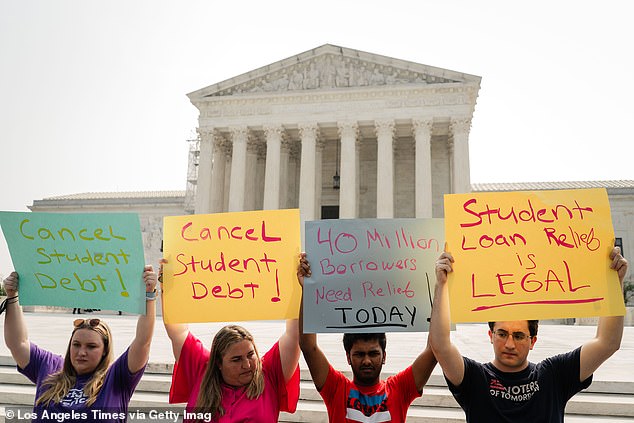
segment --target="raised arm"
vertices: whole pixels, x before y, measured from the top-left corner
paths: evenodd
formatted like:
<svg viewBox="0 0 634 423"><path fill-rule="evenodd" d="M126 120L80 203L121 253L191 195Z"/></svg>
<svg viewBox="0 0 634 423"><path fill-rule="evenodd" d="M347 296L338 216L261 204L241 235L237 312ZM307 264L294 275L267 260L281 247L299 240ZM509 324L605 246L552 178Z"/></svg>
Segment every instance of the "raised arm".
<svg viewBox="0 0 634 423"><path fill-rule="evenodd" d="M431 336L428 335L426 347L423 351L415 360L412 367L414 378L418 391L422 392L424 386L427 382L433 370L437 363L436 357L435 357L430 344Z"/></svg>
<svg viewBox="0 0 634 423"><path fill-rule="evenodd" d="M156 295L157 275L154 271L152 266L146 265L144 269L143 278L146 294L146 311L145 315L140 315L137 321L136 334L130 346L128 354L128 367L131 373L135 373L142 369L148 361L151 343L154 331L154 326L156 318Z"/></svg>
<svg viewBox="0 0 634 423"><path fill-rule="evenodd" d="M318 345L316 334L313 333L307 334L303 332L303 307L304 277L310 277L312 273L305 253L301 253L300 258L300 262L297 274L298 280L302 288L302 298L300 307L299 326L299 344L305 360L307 364L317 391L322 389L326 381L330 365L325 355Z"/></svg>
<svg viewBox="0 0 634 423"><path fill-rule="evenodd" d="M583 381L593 374L596 369L620 348L624 324L624 320L623 316L602 316L599 319L595 338L585 343L581 348L580 365L580 381ZM623 286L623 281L628 269L628 261L621 256L620 247L615 247L610 254L611 261L610 268L616 271L618 275L622 292Z"/></svg>
<svg viewBox="0 0 634 423"><path fill-rule="evenodd" d="M452 263L455 261L450 253L444 251L436 262L436 283L430 327L430 331L431 345L435 356L442 368L444 374L451 383L457 386L462 383L464 376L464 362L461 354L455 345L451 343L450 334L450 314L447 277L448 273L453 271Z"/></svg>
<svg viewBox="0 0 634 423"><path fill-rule="evenodd" d="M280 351L280 355L284 376L287 383L291 379L298 365L300 353L299 340L299 323L298 319L290 319L286 321L286 330L280 339L279 343ZM306 265L305 258L305 254L300 254L300 261L298 268L297 276L300 283L300 287L303 286L303 276L302 265ZM302 259L304 260L304 264L302 264ZM310 271L309 266L307 271Z"/></svg>
<svg viewBox="0 0 634 423"><path fill-rule="evenodd" d="M280 355L284 377L286 382L290 381L297 367L300 355L299 340L299 326L298 319L290 319L286 321L286 332L281 336L279 341Z"/></svg>
<svg viewBox="0 0 634 423"><path fill-rule="evenodd" d="M3 284L7 297L4 325L4 335L5 343L12 355L16 363L20 368L24 368L29 364L30 358L30 342L29 344L27 329L22 310L18 300L18 286L19 278L17 272L12 272L3 282Z"/></svg>
<svg viewBox="0 0 634 423"><path fill-rule="evenodd" d="M189 328L187 324L173 323L167 323L163 320L166 332L171 341L173 353L176 362L179 360L182 348L189 332ZM163 291L162 285L163 281L163 267L167 260L161 258L160 262L159 275L159 281L161 285L160 294L163 301ZM161 305L164 307L164 300ZM165 316L164 309L163 310L163 316Z"/></svg>

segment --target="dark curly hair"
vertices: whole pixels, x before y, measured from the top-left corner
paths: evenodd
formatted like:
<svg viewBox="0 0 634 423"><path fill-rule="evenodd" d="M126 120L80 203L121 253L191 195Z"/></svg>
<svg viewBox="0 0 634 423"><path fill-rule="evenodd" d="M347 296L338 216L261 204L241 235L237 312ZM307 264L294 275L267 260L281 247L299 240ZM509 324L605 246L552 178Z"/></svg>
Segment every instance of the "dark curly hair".
<svg viewBox="0 0 634 423"><path fill-rule="evenodd" d="M379 344L384 354L385 353L386 347L386 333L345 333L343 337L343 342L344 348L347 354L350 354L351 349L354 343L359 340L364 341L372 341L376 340Z"/></svg>

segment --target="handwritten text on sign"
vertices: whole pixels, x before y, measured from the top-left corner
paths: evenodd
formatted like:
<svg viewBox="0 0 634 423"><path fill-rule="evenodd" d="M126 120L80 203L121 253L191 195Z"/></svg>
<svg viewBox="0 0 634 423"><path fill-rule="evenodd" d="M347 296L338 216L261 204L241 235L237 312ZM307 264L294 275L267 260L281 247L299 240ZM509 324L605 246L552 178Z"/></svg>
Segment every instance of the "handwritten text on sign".
<svg viewBox="0 0 634 423"><path fill-rule="evenodd" d="M75 214L0 212L0 221L11 255L14 266L20 277L20 302L25 305L53 305L69 307L81 307L125 311L140 314L145 314L144 285L142 281L144 257L139 220L136 214L105 213Z"/></svg>
<svg viewBox="0 0 634 423"><path fill-rule="evenodd" d="M625 314L617 273L609 268L609 254L613 247L614 236L607 193L604 189L458 194L445 196L445 215L446 233L449 249L455 258L454 271L449 277L452 322L458 322L531 319L546 319Z"/></svg>
<svg viewBox="0 0 634 423"><path fill-rule="evenodd" d="M375 332L418 331L428 330L431 307L430 301L435 285L434 264L444 245L443 223L441 219L358 219L354 220L329 220L306 222L306 246L307 258L311 264L312 277L305 279L304 296L304 330L311 333L324 332Z"/></svg>
<svg viewBox="0 0 634 423"><path fill-rule="evenodd" d="M164 269L164 319L167 323L223 321L268 320L296 318L299 311L300 291L296 276L300 246L299 223L299 211L295 209L165 217L164 222L164 256L168 261Z"/></svg>

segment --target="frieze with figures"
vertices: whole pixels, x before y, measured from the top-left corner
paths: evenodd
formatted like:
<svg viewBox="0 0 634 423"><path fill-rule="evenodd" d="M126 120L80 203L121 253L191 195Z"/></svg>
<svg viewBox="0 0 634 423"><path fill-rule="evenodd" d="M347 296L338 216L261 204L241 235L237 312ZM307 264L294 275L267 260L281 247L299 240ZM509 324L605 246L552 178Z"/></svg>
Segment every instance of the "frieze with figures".
<svg viewBox="0 0 634 423"><path fill-rule="evenodd" d="M255 78L211 94L211 96L229 96L243 93L274 92L337 88L409 84L439 84L456 82L460 81L408 69L403 69L390 65L379 64L333 54L327 54L322 56L286 67L259 78Z"/></svg>

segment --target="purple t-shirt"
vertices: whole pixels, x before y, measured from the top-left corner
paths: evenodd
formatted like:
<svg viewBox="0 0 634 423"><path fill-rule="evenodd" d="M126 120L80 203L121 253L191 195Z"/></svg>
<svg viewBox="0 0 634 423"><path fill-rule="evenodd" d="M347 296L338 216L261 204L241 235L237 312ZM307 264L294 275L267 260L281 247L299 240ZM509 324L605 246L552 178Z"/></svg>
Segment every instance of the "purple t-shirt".
<svg viewBox="0 0 634 423"><path fill-rule="evenodd" d="M48 406L36 405L33 410L37 417L32 422L44 422L53 421L57 423L62 421L102 422L126 422L128 404L133 393L144 372L145 367L134 374L128 370L128 349L117 360L112 363L106 374L103 385L95 401L90 407L86 407L87 398L83 392L83 387L92 375L78 376L76 384L59 403L52 403ZM36 384L36 401L45 390L42 386L43 381L50 375L63 368L64 358L42 349L31 343L29 364L22 370L19 366L17 370Z"/></svg>

